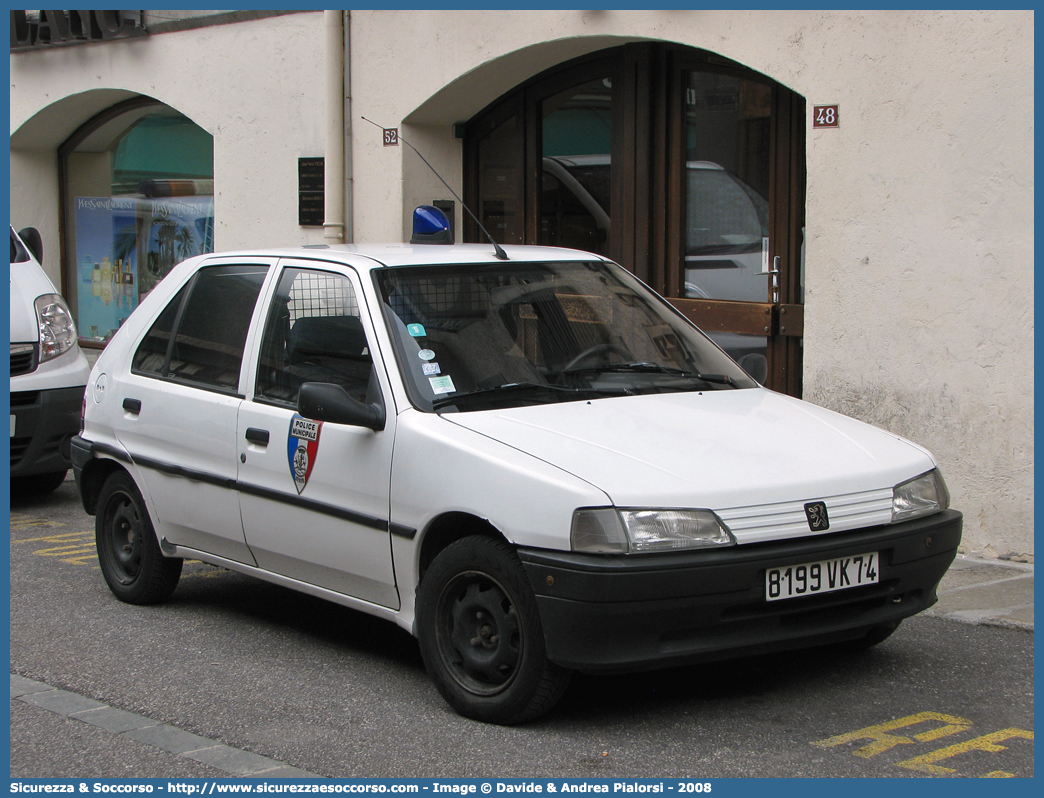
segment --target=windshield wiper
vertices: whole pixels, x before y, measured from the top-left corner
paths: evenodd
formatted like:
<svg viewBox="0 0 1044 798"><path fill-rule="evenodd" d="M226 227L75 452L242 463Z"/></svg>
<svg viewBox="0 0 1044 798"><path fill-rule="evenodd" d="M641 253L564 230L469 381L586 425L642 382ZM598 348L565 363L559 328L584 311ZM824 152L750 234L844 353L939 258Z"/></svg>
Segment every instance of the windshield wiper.
<svg viewBox="0 0 1044 798"><path fill-rule="evenodd" d="M696 376L694 373L680 369L664 366L651 362L633 362L631 363L617 363L598 366L576 367L565 370L561 373L595 372L599 373L614 372L630 372L666 374L686 376Z"/></svg>
<svg viewBox="0 0 1044 798"><path fill-rule="evenodd" d="M694 376L699 379L709 383L724 384L734 387L738 386L731 377L725 374L710 374L696 373Z"/></svg>
<svg viewBox="0 0 1044 798"><path fill-rule="evenodd" d="M461 400L469 400L475 397L491 396L531 391L535 392L564 393L573 395L583 393L589 395L592 391L531 382L519 382L472 390L440 398L433 401L432 405L433 409L437 409L454 404Z"/></svg>
<svg viewBox="0 0 1044 798"><path fill-rule="evenodd" d="M729 375L721 373L712 373L706 374L662 365L646 361L644 362L621 363L569 369L567 373L587 372L606 373L639 373L662 374L673 376L688 377L712 384L722 384L737 387L736 383Z"/></svg>

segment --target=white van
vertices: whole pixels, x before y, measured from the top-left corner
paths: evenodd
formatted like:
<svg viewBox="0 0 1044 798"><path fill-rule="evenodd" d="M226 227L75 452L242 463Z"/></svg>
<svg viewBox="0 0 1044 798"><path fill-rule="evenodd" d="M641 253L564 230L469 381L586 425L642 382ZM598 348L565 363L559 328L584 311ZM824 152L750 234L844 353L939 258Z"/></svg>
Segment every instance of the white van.
<svg viewBox="0 0 1044 798"><path fill-rule="evenodd" d="M462 715L499 723L522 722L550 709L575 671L634 671L826 643L877 644L908 617L934 604L936 586L957 553L962 524L931 454L897 436L761 387L670 305L620 266L588 252L552 248L390 244L246 251L198 256L175 267L121 327L95 365L88 388L84 432L73 443L74 469L86 511L94 515L101 573L118 599L139 605L165 600L176 589L183 558L202 560L384 617L416 635L429 673L445 699Z"/></svg>
<svg viewBox="0 0 1044 798"><path fill-rule="evenodd" d="M10 231L10 472L12 493L50 492L62 483L70 466L70 441L79 430L83 398L90 367L78 344L77 334L69 308L42 268L42 248L39 233L33 228L26 228L16 234L12 227Z"/></svg>

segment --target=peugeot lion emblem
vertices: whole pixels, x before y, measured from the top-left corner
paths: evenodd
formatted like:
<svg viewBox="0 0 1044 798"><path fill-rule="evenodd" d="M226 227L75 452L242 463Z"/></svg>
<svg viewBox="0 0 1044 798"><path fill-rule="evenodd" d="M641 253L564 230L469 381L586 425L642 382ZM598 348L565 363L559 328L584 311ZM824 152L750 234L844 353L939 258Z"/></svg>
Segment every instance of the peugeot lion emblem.
<svg viewBox="0 0 1044 798"><path fill-rule="evenodd" d="M829 529L829 519L825 502L812 502L804 504L804 508L810 530L814 532L823 531Z"/></svg>

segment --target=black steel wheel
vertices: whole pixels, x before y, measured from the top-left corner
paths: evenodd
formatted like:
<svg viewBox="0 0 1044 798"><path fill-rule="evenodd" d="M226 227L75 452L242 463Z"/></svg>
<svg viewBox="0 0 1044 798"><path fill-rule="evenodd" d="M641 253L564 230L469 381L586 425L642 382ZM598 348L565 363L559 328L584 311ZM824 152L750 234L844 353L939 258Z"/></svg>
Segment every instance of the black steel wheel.
<svg viewBox="0 0 1044 798"><path fill-rule="evenodd" d="M125 471L117 471L109 476L102 487L96 511L96 546L102 573L110 589L120 600L135 604L158 603L168 598L175 588L180 577L183 559L164 557L140 493L130 476Z"/></svg>
<svg viewBox="0 0 1044 798"><path fill-rule="evenodd" d="M521 563L510 546L501 541L477 536L460 539L438 555L422 579L417 598L417 629L421 650L427 670L443 697L459 714L479 720L506 725L526 721L545 713L558 701L568 683L570 672L548 661L536 601Z"/></svg>

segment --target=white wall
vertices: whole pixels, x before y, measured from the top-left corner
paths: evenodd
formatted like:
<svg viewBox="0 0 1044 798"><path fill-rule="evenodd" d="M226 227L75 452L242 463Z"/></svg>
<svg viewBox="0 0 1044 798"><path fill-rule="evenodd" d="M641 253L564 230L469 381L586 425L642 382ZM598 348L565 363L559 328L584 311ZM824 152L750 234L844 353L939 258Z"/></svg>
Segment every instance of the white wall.
<svg viewBox="0 0 1044 798"><path fill-rule="evenodd" d="M640 39L668 40L710 50L762 72L802 94L809 105L840 104L840 128L808 131L805 369L805 397L911 438L932 450L943 467L956 507L965 512L965 551L1022 558L1033 553L1033 13L1028 11L852 12L754 11L414 11L351 11L355 239L396 239L408 225L411 206L432 192L410 151L382 146L379 131L357 121L362 115L426 140L428 159L460 184L460 145L445 132L517 84L557 62L589 51Z"/></svg>
<svg viewBox="0 0 1044 798"><path fill-rule="evenodd" d="M149 95L180 111L214 136L215 190L215 245L218 249L323 242L323 229L298 227L297 158L325 155L324 133L322 16L321 12L288 15L102 44L11 54L12 212L18 216L17 224L35 224L45 236L45 247L57 254L57 146L89 117L120 99L135 94Z"/></svg>

